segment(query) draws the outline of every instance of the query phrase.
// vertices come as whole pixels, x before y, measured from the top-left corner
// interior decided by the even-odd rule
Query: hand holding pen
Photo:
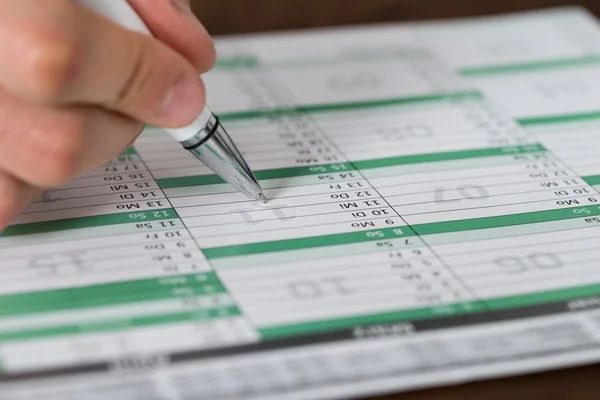
[[[195,17],[185,0],[129,0],[156,38],[127,29],[75,2],[64,0],[0,0],[0,53],[3,59],[0,65],[0,230],[46,189],[57,186],[102,166],[130,145],[140,133],[145,123],[166,128],[187,128],[203,114],[208,129],[215,125],[215,115],[206,115],[204,86],[199,75],[211,69],[215,60],[215,51],[210,37]],[[188,143],[191,148],[198,143]]]

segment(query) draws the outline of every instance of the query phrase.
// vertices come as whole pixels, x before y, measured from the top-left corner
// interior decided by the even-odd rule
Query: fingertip
[[[203,73],[207,72],[213,68],[216,62],[217,58],[217,52],[215,44],[211,37],[207,33],[204,37],[201,44],[198,48],[196,56],[194,60],[191,60],[193,64],[196,68],[198,73]]]
[[[170,88],[156,112],[155,116],[162,127],[177,128],[185,126],[192,122],[201,112],[205,104],[204,86],[201,79],[194,75],[183,73],[175,78]]]

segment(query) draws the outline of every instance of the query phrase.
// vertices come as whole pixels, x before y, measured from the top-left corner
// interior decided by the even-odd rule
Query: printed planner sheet
[[[570,8],[507,16],[433,23],[374,26],[217,39],[219,62],[205,77],[210,104],[250,162],[270,201],[265,205],[250,201],[204,167],[161,130],[149,126],[134,145],[103,168],[46,193],[0,235],[0,400],[58,400],[345,399],[600,362],[600,24],[583,10]]]

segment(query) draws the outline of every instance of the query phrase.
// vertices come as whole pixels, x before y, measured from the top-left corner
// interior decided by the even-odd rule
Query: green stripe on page
[[[4,332],[0,332],[0,342],[4,342],[13,341],[18,342],[27,340],[60,336],[95,333],[120,330],[143,327],[194,321],[200,321],[237,316],[241,314],[237,307],[226,307],[221,308],[174,313],[119,319],[101,321],[83,324],[78,324],[58,326],[53,326],[41,328]]]
[[[521,125],[525,127],[529,127],[541,125],[545,125],[567,123],[585,122],[587,121],[600,120],[600,111],[584,113],[556,115],[539,117],[532,117],[520,118],[516,121]]]
[[[482,100],[483,96],[480,92],[470,91],[419,95],[352,102],[330,103],[306,105],[292,105],[284,107],[242,111],[218,113],[218,117],[222,122],[262,118],[269,119],[295,115],[303,113],[349,112],[360,110],[402,106],[407,106],[433,102],[452,102],[468,100]],[[160,129],[150,125],[146,125],[146,129]]]
[[[329,164],[301,167],[295,167],[254,171],[256,177],[260,180],[287,178],[334,173],[347,172],[356,170],[350,163],[337,163],[335,164]],[[208,185],[215,184],[222,184],[226,182],[217,175],[201,175],[199,176],[190,176],[186,177],[158,179],[157,182],[162,189],[167,189],[183,187]]]
[[[348,112],[367,109],[400,106],[434,102],[450,102],[467,100],[472,99],[482,100],[482,95],[478,92],[455,92],[451,93],[420,95],[355,102],[331,103],[307,105],[292,105],[288,107],[258,110],[254,110],[219,114],[219,118],[223,121],[229,121],[262,118],[274,118],[303,113]]]
[[[588,55],[586,56],[573,58],[548,60],[533,62],[498,65],[467,68],[460,69],[459,73],[464,76],[469,76],[474,77],[478,76],[497,75],[545,70],[549,70],[563,68],[570,68],[600,64],[600,55]]]
[[[0,295],[0,317],[89,308],[165,299],[189,297],[204,295],[211,295],[225,292],[224,288],[214,273],[197,274],[185,275],[102,284],[80,287],[13,294]]]
[[[315,248],[365,242],[377,241],[391,239],[403,238],[415,236],[415,233],[409,227],[402,227],[400,228],[390,228],[375,230],[318,236],[265,242],[209,248],[203,249],[205,256],[210,259],[248,255],[254,254]]]
[[[345,318],[341,318],[313,321],[297,324],[270,326],[259,329],[262,338],[267,340],[304,334],[336,330],[364,325],[369,325],[387,323],[395,323],[454,316],[490,311],[497,311],[515,308],[559,302],[600,295],[600,284],[567,288],[556,290],[489,299],[481,302],[473,302],[457,303],[435,307],[404,310]]]
[[[252,68],[257,66],[260,64],[258,58],[253,56],[235,56],[233,57],[226,57],[218,58],[213,68],[218,70],[219,69],[229,69],[248,68]]]
[[[435,222],[428,224],[413,225],[412,227],[418,235],[431,235],[443,233],[469,231],[481,229],[498,228],[508,226],[512,226],[564,220],[569,219],[595,216],[600,215],[600,206],[586,206],[580,207],[566,208],[555,210],[538,211],[527,213],[496,216],[455,221]]]
[[[270,119],[288,116],[292,116],[303,113],[349,112],[358,110],[375,109],[379,108],[416,105],[423,103],[438,102],[452,102],[468,100],[482,100],[483,96],[480,92],[470,91],[419,95],[391,98],[352,102],[330,103],[306,105],[292,105],[284,107],[232,112],[218,113],[219,119],[223,122],[250,119]],[[145,129],[161,129],[150,125],[146,125]]]
[[[0,232],[0,238],[5,237],[44,233],[85,228],[131,223],[136,223],[178,218],[176,212],[172,209],[159,209],[161,210],[120,213],[66,219],[13,225]]]
[[[254,171],[257,179],[262,180],[289,178],[303,176],[350,172],[356,169],[370,169],[433,162],[449,161],[465,159],[513,155],[545,152],[547,151],[540,143],[523,146],[512,146],[437,153],[423,154],[357,161],[350,163],[329,164],[307,167],[297,167]],[[202,175],[196,176],[158,179],[157,182],[162,189],[166,189],[195,186],[199,186],[225,183],[223,179],[215,175]]]
[[[347,64],[351,62],[371,62],[392,59],[431,59],[431,52],[420,48],[407,48],[389,51],[391,50],[382,51],[374,50],[345,52],[344,54],[336,55],[332,55],[328,57],[304,58],[305,59],[271,61],[266,63],[261,62],[257,57],[240,55],[241,56],[223,57],[218,59],[214,67],[215,70],[223,69],[254,68],[262,65],[270,69],[293,68],[301,68],[307,66],[334,65],[338,64]]]
[[[596,175],[592,176],[588,176],[584,177],[583,178],[588,184],[593,186],[600,185],[600,175]]]
[[[496,148],[479,149],[459,151],[412,155],[369,160],[357,161],[353,163],[358,169],[366,169],[405,165],[431,162],[452,161],[462,159],[481,158],[485,157],[502,156],[523,154],[544,152],[548,151],[540,144],[534,144],[523,146],[511,146]]]
[[[541,211],[509,215],[478,218],[465,220],[449,221],[415,225],[411,226],[416,233],[420,235],[426,235],[484,229],[512,226],[555,221],[586,217],[596,216],[600,215],[600,206],[584,206],[562,209]]]
[[[210,259],[241,256],[265,253],[305,249],[382,240],[419,235],[428,235],[503,227],[570,219],[595,216],[600,215],[600,206],[587,206],[499,216],[413,225],[409,227],[402,227],[396,234],[396,229],[390,228],[374,231],[367,231],[293,239],[209,248],[203,249],[205,256]]]

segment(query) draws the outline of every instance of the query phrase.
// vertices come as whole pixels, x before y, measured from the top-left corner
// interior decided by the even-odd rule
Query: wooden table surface
[[[581,5],[600,15],[600,0],[582,0],[578,1],[558,0],[192,0],[194,10],[212,35],[305,28],[375,22],[386,22],[471,16],[514,11],[537,9],[547,7],[571,5]]]
[[[581,5],[600,16],[600,0],[569,1],[565,0],[192,0],[194,10],[212,35],[218,35],[342,25],[376,22],[387,22],[472,16],[566,5]],[[485,381],[462,385],[381,397],[375,400],[566,400],[600,400],[600,365],[595,365],[517,377]]]

